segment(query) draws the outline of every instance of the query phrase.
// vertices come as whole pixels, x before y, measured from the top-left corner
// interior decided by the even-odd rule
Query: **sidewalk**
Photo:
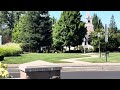
[[[18,68],[20,64],[8,64],[8,68]]]
[[[100,56],[98,55],[89,53],[87,54],[82,54],[85,55],[90,55],[91,57],[75,58],[69,59],[64,59],[60,61],[62,61],[71,62],[69,63],[57,63],[60,65],[64,67],[68,67],[69,66],[74,67],[78,67],[81,66],[79,67],[84,66],[120,66],[120,63],[108,63],[110,62],[102,63],[94,63],[88,62],[80,61],[81,59],[90,58],[95,58]]]

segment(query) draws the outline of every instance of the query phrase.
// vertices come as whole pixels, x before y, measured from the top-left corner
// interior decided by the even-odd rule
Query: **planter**
[[[0,56],[0,61],[4,60],[4,56]]]

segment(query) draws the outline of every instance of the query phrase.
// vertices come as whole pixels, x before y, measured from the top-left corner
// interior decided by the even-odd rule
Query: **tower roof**
[[[86,18],[91,18],[90,11],[87,11],[86,14]]]

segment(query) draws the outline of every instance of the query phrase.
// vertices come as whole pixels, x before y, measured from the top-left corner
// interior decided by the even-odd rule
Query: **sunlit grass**
[[[20,64],[24,63],[38,60],[42,60],[55,63],[66,63],[62,61],[59,60],[64,59],[73,58],[77,58],[86,57],[80,54],[82,53],[28,53],[26,54],[21,54],[21,56],[18,56],[14,57],[16,56],[12,57],[5,57],[3,61],[2,60],[3,63],[12,64]]]

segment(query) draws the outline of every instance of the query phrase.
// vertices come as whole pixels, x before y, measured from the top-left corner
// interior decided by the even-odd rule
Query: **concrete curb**
[[[19,65],[21,64],[8,64],[8,68],[19,68]]]
[[[100,66],[96,67],[63,67],[62,70],[64,72],[69,71],[67,72],[72,71],[120,71],[120,65],[119,67],[117,66],[111,66],[113,67],[105,66]]]
[[[63,64],[65,65],[61,65],[59,66],[66,67],[93,67],[106,66],[112,66],[110,67],[115,66],[120,66],[120,64],[105,64],[107,65],[103,64],[104,65],[100,64],[87,64],[89,65],[85,64],[86,65],[82,64],[78,65],[79,64],[75,65],[71,64],[73,65],[67,65]],[[18,68],[20,64],[8,64],[8,68]],[[59,64],[58,63],[58,65],[59,65]]]

